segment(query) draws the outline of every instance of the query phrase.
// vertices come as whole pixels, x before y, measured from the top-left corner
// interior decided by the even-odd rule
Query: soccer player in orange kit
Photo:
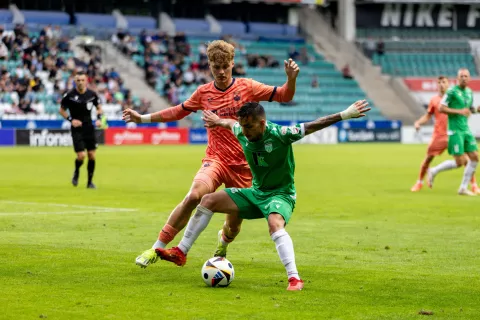
[[[442,154],[448,148],[448,118],[447,114],[440,112],[439,107],[442,99],[449,87],[449,80],[444,76],[438,76],[438,87],[439,93],[433,97],[432,97],[428,106],[427,113],[415,122],[415,126],[416,130],[420,130],[420,126],[428,122],[433,115],[435,118],[434,131],[432,135],[432,138],[427,150],[427,155],[422,163],[419,175],[419,178],[415,184],[411,189],[412,192],[417,192],[421,190],[423,186],[423,181],[425,176],[434,157]],[[480,194],[480,190],[477,185],[475,176],[472,176],[471,183],[473,192],[479,194]],[[453,161],[447,160],[444,165],[449,165]]]
[[[141,115],[130,109],[123,110],[123,119],[128,122],[142,123],[155,122],[166,122],[179,120],[187,116],[192,112],[203,110],[209,110],[217,114],[220,118],[237,119],[236,115],[241,106],[250,101],[269,101],[286,102],[291,101],[294,95],[299,68],[293,60],[284,61],[287,80],[282,87],[270,86],[263,84],[251,79],[232,77],[235,49],[231,44],[221,40],[215,40],[208,45],[207,52],[210,70],[214,78],[212,82],[199,86],[192,96],[183,103],[151,114]],[[224,183],[226,187],[246,188],[251,186],[252,176],[241,146],[231,131],[220,127],[207,128],[208,140],[206,155],[189,191],[184,199],[172,212],[153,246],[136,258],[136,264],[142,267],[146,267],[150,264],[155,263],[158,259],[155,248],[165,248],[185,226],[189,220],[192,212],[200,202],[203,196],[213,192]],[[225,256],[228,244],[233,241],[240,231],[242,220],[235,216],[227,215],[223,228],[219,233],[218,246],[214,256]]]

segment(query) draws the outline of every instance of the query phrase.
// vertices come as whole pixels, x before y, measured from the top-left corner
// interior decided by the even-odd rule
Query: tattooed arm
[[[364,117],[366,112],[372,109],[367,107],[369,103],[364,100],[360,100],[351,105],[350,107],[343,111],[339,113],[334,114],[319,118],[311,122],[304,123],[305,136],[325,128],[340,121],[352,118],[357,118]]]

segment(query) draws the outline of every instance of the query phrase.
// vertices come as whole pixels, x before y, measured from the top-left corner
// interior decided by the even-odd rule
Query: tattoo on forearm
[[[335,114],[319,118],[316,120],[311,122],[305,123],[305,134],[309,134],[327,127],[342,120],[342,119],[339,112]]]

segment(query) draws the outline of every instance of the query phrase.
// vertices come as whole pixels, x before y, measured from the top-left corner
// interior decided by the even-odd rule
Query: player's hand
[[[217,126],[220,119],[216,114],[211,111],[207,110],[204,110],[202,120],[205,122],[204,127],[208,128],[212,128]]]
[[[418,131],[420,130],[420,124],[416,121],[414,124],[414,126],[417,132]]]
[[[469,117],[471,114],[471,110],[469,108],[465,108],[460,110],[460,114],[466,117]]]
[[[371,108],[368,108],[368,102],[365,100],[358,100],[350,106],[347,109],[340,113],[342,120],[344,120],[352,118],[359,118],[364,117],[367,115],[365,113],[371,110]]]
[[[82,126],[82,122],[81,121],[76,119],[72,119],[71,123],[73,127],[80,127]]]
[[[289,60],[284,60],[285,71],[287,76],[288,80],[292,80],[297,78],[298,75],[300,70],[296,62],[291,59],[287,59]]]
[[[141,123],[141,121],[140,114],[137,112],[129,108],[123,111],[122,118],[125,122],[128,122]]]
[[[100,120],[96,120],[95,124],[97,128],[100,128],[102,124]]]

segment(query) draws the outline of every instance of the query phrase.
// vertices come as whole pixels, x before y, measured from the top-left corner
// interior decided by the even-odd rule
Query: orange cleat
[[[423,184],[419,182],[418,182],[411,188],[411,192],[417,192],[421,190],[423,186]]]
[[[477,195],[480,195],[480,187],[479,189],[478,185],[474,184],[476,185],[472,185],[471,187],[471,191]]]
[[[304,285],[304,284],[303,280],[298,279],[294,277],[290,277],[288,280],[289,284],[287,288],[288,291],[299,291],[303,289]]]
[[[174,263],[178,266],[184,266],[186,263],[187,259],[185,254],[177,247],[174,247],[170,249],[159,248],[155,249],[156,252],[159,257],[163,260],[169,261]]]

